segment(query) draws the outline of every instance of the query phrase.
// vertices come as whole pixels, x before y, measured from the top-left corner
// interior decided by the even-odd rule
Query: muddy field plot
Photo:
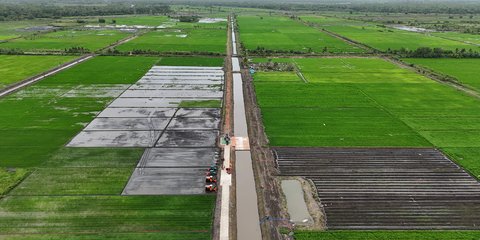
[[[480,219],[480,183],[456,165],[437,150],[418,148],[414,149],[374,148],[370,149],[358,148],[274,148],[281,175],[286,176],[301,176],[309,179],[315,184],[320,199],[326,213],[327,225],[328,229],[479,229],[478,223]]]
[[[220,108],[181,108],[182,102],[222,101],[223,71],[220,67],[165,67],[155,66],[136,83],[128,88],[78,134],[67,146],[72,147],[142,147],[146,149],[123,192],[124,195],[192,194],[204,194],[204,171],[218,160],[218,153],[215,147],[219,132],[220,116]]]

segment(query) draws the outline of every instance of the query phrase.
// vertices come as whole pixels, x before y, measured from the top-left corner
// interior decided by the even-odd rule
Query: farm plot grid
[[[182,102],[193,102],[201,105],[203,101],[216,101],[221,102],[223,95],[222,91],[223,81],[223,70],[218,67],[176,67],[154,66],[147,74],[136,83],[132,85],[116,99],[78,134],[67,146],[72,147],[142,147],[146,149],[123,192],[124,195],[188,194],[199,194],[204,193],[204,170],[215,163],[218,154],[215,148],[220,120],[220,108],[181,108]]]
[[[123,52],[148,52],[175,53],[198,53],[211,55],[212,54],[219,55],[225,53],[226,31],[225,23],[212,24],[208,23],[203,24],[199,23],[197,24],[177,23],[174,25],[170,25],[166,28],[158,29],[149,32],[131,41],[116,47],[117,50]]]
[[[238,21],[241,38],[246,50],[252,53],[270,52],[275,53],[275,52],[292,53],[296,52],[305,53],[356,53],[363,52],[363,50],[355,46],[349,44],[339,39],[333,37],[314,28],[306,26],[289,18],[280,16],[268,16],[239,16]]]
[[[361,148],[273,148],[282,176],[301,176],[312,180],[316,187],[322,205],[326,213],[327,225],[328,229],[479,229],[478,223],[480,219],[480,183],[465,172],[437,150],[425,148],[373,148],[369,149]]]
[[[396,29],[381,25],[375,25],[371,23],[366,23],[358,21],[348,20],[336,18],[306,15],[301,17],[304,21],[313,23],[324,29],[361,43],[365,44],[371,47],[382,51],[393,50],[399,50],[403,48],[410,50],[415,50],[422,47],[439,48],[450,50],[461,49],[465,49],[480,50],[478,45],[466,43],[462,41],[452,39],[442,38],[440,34],[420,33]],[[455,33],[455,35],[459,36],[463,35],[460,33]]]
[[[0,49],[15,49],[27,52],[33,51],[36,52],[67,52],[74,47],[84,51],[92,52],[114,43],[130,35],[131,33],[114,30],[92,30],[78,29],[76,30],[63,30],[37,35],[24,37],[1,43],[0,44]]]

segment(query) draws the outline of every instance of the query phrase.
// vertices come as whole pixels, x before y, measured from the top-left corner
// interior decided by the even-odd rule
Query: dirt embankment
[[[264,132],[260,111],[257,105],[252,78],[246,69],[242,73],[244,81],[246,113],[250,139],[250,147],[252,154],[253,165],[256,181],[260,218],[269,217],[273,219],[287,219],[288,215],[282,208],[283,202],[280,183],[277,177],[279,173],[275,163],[275,159],[272,152],[268,146],[268,140]],[[291,227],[288,222],[282,221],[274,221],[266,220],[261,224],[263,239],[285,239],[280,232],[281,227]]]

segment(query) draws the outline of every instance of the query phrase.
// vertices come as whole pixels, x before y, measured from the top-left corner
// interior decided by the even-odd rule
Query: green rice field
[[[356,53],[364,51],[343,41],[333,37],[314,28],[309,27],[286,17],[261,15],[262,16],[238,16],[238,22],[241,40],[247,50],[251,51],[257,49],[264,49],[274,51],[287,52],[292,51],[308,53]]]
[[[408,58],[410,59],[402,59],[406,62],[416,64],[423,67],[427,68],[439,73],[450,76],[456,79],[461,83],[467,86],[475,89],[480,92],[480,70],[478,66],[480,66],[480,59],[450,59],[446,58],[440,59],[418,59],[420,58],[414,59]]]
[[[0,55],[0,89],[12,84],[41,73],[69,61],[74,59],[76,57],[68,56],[26,56],[4,55]]]
[[[106,47],[128,36],[130,34],[114,30],[63,30],[54,32],[21,38],[2,43],[0,43],[0,49],[17,49],[25,51],[35,51],[60,52],[72,48],[83,48],[89,51],[94,51]]]
[[[480,147],[480,100],[445,85],[440,84],[408,70],[399,68],[391,63],[375,58],[319,58],[315,59],[280,59],[279,61],[295,62],[309,83],[305,83],[299,77],[295,82],[291,73],[287,81],[283,80],[286,73],[267,72],[254,76],[258,102],[261,108],[265,129],[272,146],[311,146],[362,147],[436,147],[444,150],[473,175],[480,177],[480,163],[471,157]],[[466,155],[468,159],[454,157],[458,155]],[[279,82],[274,79],[277,74],[281,75]]]
[[[140,50],[145,51],[163,52],[174,53],[183,52],[212,53],[221,54],[225,53],[226,45],[226,27],[209,28],[205,27],[206,28],[192,28],[166,29],[158,30],[149,32],[133,40],[119,46],[116,49],[123,52],[128,51]]]
[[[387,51],[388,49],[397,50],[404,48],[408,50],[414,50],[421,47],[440,48],[449,50],[462,49],[467,49],[480,50],[480,46],[459,41],[457,38],[451,38],[456,40],[454,40],[438,37],[434,34],[430,34],[418,33],[395,29],[370,23],[365,23],[357,21],[352,21],[341,19],[324,17],[310,16],[301,16],[302,20],[314,23],[319,27],[340,35],[357,42],[362,43],[376,49],[383,51]]]
[[[17,239],[95,239],[101,238],[125,239],[211,239],[212,223],[215,195],[169,196],[124,196],[120,195],[133,170],[143,153],[143,149],[133,148],[67,148],[63,146],[113,100],[113,95],[107,93],[113,89],[122,89],[135,82],[157,62],[159,58],[143,57],[96,57],[44,80],[6,97],[0,99],[0,168],[0,212],[0,238]]]
[[[447,39],[449,39],[466,43],[478,46],[480,46],[480,35],[476,34],[472,34],[453,32],[435,32],[431,35]]]

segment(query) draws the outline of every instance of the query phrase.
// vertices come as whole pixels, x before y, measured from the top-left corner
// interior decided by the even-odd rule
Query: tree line
[[[399,50],[395,50],[387,49],[386,53],[399,55],[403,57],[422,58],[442,58],[446,57],[455,58],[480,58],[480,53],[472,49],[463,49],[465,48],[460,49],[458,48],[454,50],[447,50],[440,48],[421,47],[414,50],[410,50],[403,48],[397,49]]]
[[[171,12],[170,6],[159,3],[146,3],[131,5],[132,4],[123,3],[100,5],[64,5],[66,6],[43,4],[36,4],[32,3],[26,4],[0,4],[0,21],[20,20],[40,18],[57,18],[75,16],[94,16],[115,15],[138,14],[166,14]]]

